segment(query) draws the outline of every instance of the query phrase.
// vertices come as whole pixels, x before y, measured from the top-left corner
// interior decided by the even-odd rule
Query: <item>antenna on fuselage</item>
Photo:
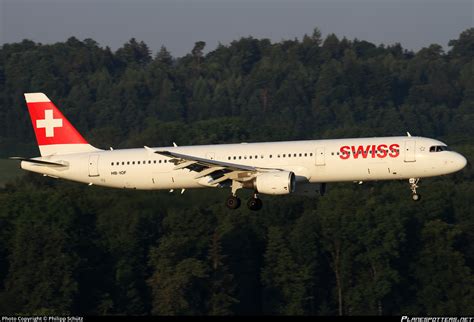
[[[412,137],[410,133],[408,131],[406,132],[408,137]]]

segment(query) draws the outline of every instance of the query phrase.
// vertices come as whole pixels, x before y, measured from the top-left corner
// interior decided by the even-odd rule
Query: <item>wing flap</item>
[[[173,169],[173,170],[177,170],[190,167],[190,166],[195,164],[197,162],[195,161],[184,161],[186,162],[178,163]]]

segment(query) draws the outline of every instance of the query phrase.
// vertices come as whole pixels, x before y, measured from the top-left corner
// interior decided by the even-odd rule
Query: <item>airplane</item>
[[[41,156],[31,158],[11,157],[19,161],[22,169],[42,174],[46,176],[106,187],[149,190],[158,189],[181,190],[182,194],[186,189],[211,187],[230,188],[231,193],[225,202],[228,209],[238,209],[241,203],[236,191],[244,188],[253,190],[253,194],[246,204],[250,210],[260,210],[263,206],[258,194],[279,195],[289,194],[315,196],[324,194],[328,182],[355,182],[408,179],[413,201],[421,200],[417,190],[420,178],[450,174],[465,168],[467,159],[457,152],[450,151],[445,143],[431,138],[406,136],[315,140],[208,145],[186,146],[152,147],[102,150],[89,144],[44,93],[24,93]]]

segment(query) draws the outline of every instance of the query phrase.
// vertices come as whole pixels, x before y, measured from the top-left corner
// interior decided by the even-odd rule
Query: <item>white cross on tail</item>
[[[62,119],[54,119],[53,116],[53,110],[45,110],[45,118],[41,120],[37,120],[36,123],[36,127],[39,128],[45,128],[45,136],[48,137],[54,137],[54,128],[63,126],[63,122]]]

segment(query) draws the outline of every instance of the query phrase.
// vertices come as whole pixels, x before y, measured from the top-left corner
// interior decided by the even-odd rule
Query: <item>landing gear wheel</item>
[[[418,187],[419,178],[410,178],[409,180],[410,188],[411,192],[412,190],[412,198],[414,201],[418,201],[422,198],[421,197],[417,192],[416,190]]]
[[[236,209],[240,207],[241,203],[241,199],[235,196],[229,196],[226,201],[226,206],[230,209]]]
[[[257,211],[261,209],[263,205],[261,199],[252,197],[248,200],[247,205],[250,210]]]

